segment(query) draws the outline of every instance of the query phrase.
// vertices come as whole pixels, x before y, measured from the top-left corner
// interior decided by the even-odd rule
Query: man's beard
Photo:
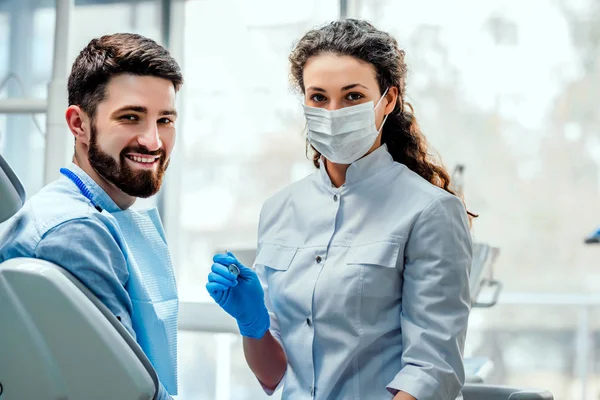
[[[95,123],[92,123],[88,155],[89,162],[92,168],[104,179],[128,195],[135,197],[146,198],[156,194],[159,190],[162,184],[163,175],[168,167],[169,162],[166,158],[166,154],[163,148],[155,151],[150,151],[145,146],[124,148],[121,152],[118,161],[108,154],[103,152],[99,147],[97,140],[97,132]],[[146,170],[134,170],[128,165],[125,155],[129,153],[136,153],[142,155],[160,156],[158,160],[158,166],[156,171]]]

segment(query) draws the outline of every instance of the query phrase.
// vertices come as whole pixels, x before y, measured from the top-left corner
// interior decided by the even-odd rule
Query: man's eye
[[[138,119],[139,118],[135,115],[124,115],[120,117],[121,120],[130,121],[137,121]]]
[[[158,122],[162,124],[168,124],[174,122],[169,118],[161,118]]]

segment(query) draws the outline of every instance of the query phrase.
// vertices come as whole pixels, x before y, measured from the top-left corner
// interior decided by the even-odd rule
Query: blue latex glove
[[[270,319],[264,301],[264,292],[257,275],[252,269],[246,267],[237,260],[229,251],[226,255],[218,254],[214,256],[211,272],[208,277],[207,290],[216,303],[220,306],[237,321],[240,332],[243,336],[258,339],[264,336],[270,325]],[[228,266],[235,263],[240,272],[237,278],[231,273]]]

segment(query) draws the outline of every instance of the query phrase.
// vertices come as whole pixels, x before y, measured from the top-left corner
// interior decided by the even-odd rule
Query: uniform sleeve
[[[472,258],[472,244],[465,207],[457,197],[444,195],[433,201],[420,215],[406,244],[403,277],[401,326],[403,344],[402,369],[388,385],[388,390],[394,394],[402,390],[420,400],[437,400],[456,399],[463,385],[465,377],[463,361],[463,354],[470,307],[469,275]]]
[[[121,249],[105,225],[100,222],[87,218],[66,221],[48,231],[42,238],[37,247],[34,254],[36,258],[43,259],[62,267],[73,275],[95,294],[100,301],[115,315],[134,338],[136,337],[132,327],[131,317],[132,305],[129,295],[125,288],[129,275],[125,258]]]
[[[269,295],[269,291],[266,274],[266,270],[265,266],[255,264],[255,271],[258,277],[264,292],[264,299],[265,305],[268,311],[270,319],[270,325],[269,330],[273,337],[282,345],[282,341],[281,334],[279,326],[279,322],[273,310],[270,299]]]
[[[270,317],[270,325],[269,330],[271,334],[280,345],[284,349],[278,320],[271,303],[270,299],[266,273],[267,273],[265,266],[256,263],[254,268],[259,279],[264,292],[264,301]],[[285,372],[284,374],[274,391],[266,387],[259,381],[263,389],[267,395],[271,396],[280,388],[281,388],[285,379]],[[257,256],[260,252],[260,245],[257,251]]]
[[[270,326],[269,330],[271,334],[280,345],[285,352],[282,339],[279,322],[272,305],[270,299],[267,275],[266,267],[260,263],[262,249],[261,248],[261,241],[263,237],[265,228],[267,224],[265,216],[265,212],[269,207],[267,202],[262,208],[259,219],[257,253],[256,260],[254,264],[254,270],[258,277],[264,293],[264,300],[270,319]],[[259,381],[266,394],[270,396],[274,394],[277,390],[281,388],[285,379],[285,375],[287,374],[287,368],[286,371],[274,391],[266,387]]]

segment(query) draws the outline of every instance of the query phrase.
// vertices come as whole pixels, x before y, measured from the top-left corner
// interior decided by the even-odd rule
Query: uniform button
[[[308,319],[307,317],[306,322],[309,327],[310,325],[311,327],[312,323],[309,317]]]
[[[338,200],[338,196],[336,195],[335,194],[333,198],[334,202],[337,202]]]
[[[315,388],[313,387],[312,386],[310,392],[311,396],[314,396],[315,392]]]
[[[322,259],[321,256],[317,256],[316,258],[316,262],[319,263],[321,263]]]

